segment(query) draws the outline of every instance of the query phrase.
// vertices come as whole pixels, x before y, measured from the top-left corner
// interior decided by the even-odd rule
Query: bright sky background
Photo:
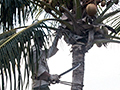
[[[101,46],[103,47],[99,48],[95,45],[86,53],[85,58],[85,65],[84,82],[84,86],[83,90],[120,90],[120,44],[112,43],[113,44],[108,44],[108,46],[107,47]],[[60,74],[65,71],[72,67],[72,53],[70,53],[71,47],[66,44],[63,40],[60,40],[59,44],[58,45],[59,50],[56,55],[49,59],[48,63],[49,65],[51,75],[52,74]],[[50,88],[52,90],[70,90],[71,87],[66,85],[60,84],[54,84],[56,85],[51,85]],[[60,80],[63,81],[73,82],[72,81],[72,72],[70,72],[63,76],[62,76]],[[112,10],[114,9],[113,7]]]
[[[100,48],[96,47],[96,45],[86,53],[85,58],[85,69],[84,82],[84,86],[83,90],[120,90],[120,57],[120,45],[115,43],[113,44],[109,44],[107,48],[106,47],[102,47]],[[58,46],[59,50],[56,55],[51,58],[48,60],[48,64],[50,69],[50,73],[53,74],[60,74],[65,71],[71,68],[72,66],[72,53],[70,53],[71,48],[62,40],[60,40]],[[51,85],[50,88],[52,90],[70,90],[71,87],[67,85],[59,84],[53,84],[55,85]],[[60,80],[62,81],[66,81],[71,82],[72,80],[72,72],[70,72],[63,76],[62,76]],[[30,21],[29,23],[31,23]]]
[[[83,90],[120,90],[120,57],[119,59],[120,53],[120,48],[119,44],[113,43],[114,44],[109,44],[107,48],[103,46],[104,47],[99,48],[94,45],[94,47],[87,52],[85,56],[85,71],[84,82],[84,86]],[[70,52],[70,46],[69,46],[62,40],[61,39],[58,45],[58,48],[60,48],[56,55],[49,59],[48,63],[49,65],[51,75],[52,74],[60,74],[65,71],[72,67],[71,65],[72,63],[72,54]],[[70,90],[70,86],[61,84],[50,85],[51,90]],[[70,72],[63,76],[62,77],[60,80],[63,81],[67,81],[71,82],[72,72]]]
[[[120,57],[120,44],[112,43],[114,44],[109,44],[107,48],[106,47],[102,47],[100,48],[96,47],[96,45],[86,53],[85,58],[85,69],[84,82],[84,86],[83,90],[120,90]],[[58,51],[56,55],[52,57],[48,60],[48,64],[50,69],[50,73],[53,74],[60,74],[65,71],[71,68],[72,66],[72,53],[70,53],[71,48],[62,40],[60,40],[58,44],[59,51]],[[67,85],[61,84],[51,84],[50,89],[53,90],[70,90],[71,87]],[[62,81],[66,81],[71,82],[72,80],[72,72],[70,72],[62,76],[60,80]],[[30,87],[32,86],[31,84]],[[30,88],[29,90],[31,90]]]
[[[85,56],[85,69],[84,82],[84,86],[83,90],[120,90],[120,44],[112,43],[114,44],[109,44],[107,48],[103,46],[104,47],[99,48],[94,45],[94,47],[87,52]],[[59,52],[58,50],[57,54],[48,60],[48,64],[50,69],[50,73],[53,74],[60,74],[65,71],[71,68],[72,66],[72,53],[70,53],[71,48],[62,40],[60,40],[58,44]],[[67,85],[59,84],[53,84],[55,85],[51,85],[50,88],[52,90],[70,90],[71,87]],[[62,76],[60,80],[62,81],[66,81],[71,82],[72,80],[72,72],[70,72],[63,76]]]

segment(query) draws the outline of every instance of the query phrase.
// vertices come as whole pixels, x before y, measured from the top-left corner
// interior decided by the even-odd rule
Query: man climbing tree
[[[30,68],[32,69],[30,70],[33,70],[32,78],[33,80],[32,85],[32,89],[35,90],[49,90],[49,89],[48,85],[52,83],[58,82],[60,77],[58,77],[60,76],[56,74],[54,75],[49,74],[49,68],[47,62],[47,60],[46,59],[51,57],[52,56],[58,51],[57,44],[60,37],[59,37],[60,35],[60,33],[58,37],[58,33],[57,31],[56,36],[52,45],[49,49],[45,50],[42,50],[43,45],[44,47],[43,41],[44,40],[40,37],[34,39],[36,44],[32,47],[31,52],[33,55],[32,54],[33,58],[32,61],[34,62],[30,64],[35,64],[30,66],[35,66]],[[34,46],[36,45],[40,45],[38,47]],[[37,51],[36,47],[37,48],[39,47],[38,51]],[[39,54],[40,52],[40,56]]]

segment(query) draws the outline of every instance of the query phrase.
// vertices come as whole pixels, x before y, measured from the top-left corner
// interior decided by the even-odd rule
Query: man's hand
[[[54,84],[59,82],[59,77],[60,79],[59,75],[55,74],[54,75],[50,75],[49,79],[50,83]]]

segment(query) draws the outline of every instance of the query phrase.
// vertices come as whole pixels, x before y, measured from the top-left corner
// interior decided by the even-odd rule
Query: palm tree
[[[10,84],[10,90],[12,90],[12,86],[14,86],[14,90],[16,90],[17,86],[18,85],[18,90],[23,89],[23,84],[24,84],[28,85],[29,81],[29,77],[31,72],[29,68],[32,64],[32,53],[30,53],[31,46],[33,42],[31,41],[33,40],[40,36],[44,44],[44,49],[46,49],[49,44],[51,35],[52,35],[51,31],[57,31],[64,36],[64,39],[67,43],[72,45],[72,53],[73,63],[72,65],[74,66],[80,62],[81,66],[75,70],[73,72],[72,81],[72,85],[71,90],[83,90],[84,72],[84,61],[85,53],[95,44],[99,47],[103,46],[102,45],[106,46],[108,42],[113,42],[120,43],[118,35],[120,26],[119,21],[120,20],[115,18],[120,16],[119,15],[120,9],[116,8],[110,12],[108,12],[113,5],[118,3],[118,0],[108,0],[110,1],[104,0],[1,0],[0,3],[0,23],[2,35],[1,33],[0,38],[0,69],[2,85],[2,90],[6,89],[5,85],[9,80]],[[49,15],[49,18],[42,20],[36,22],[29,26],[21,26],[23,24],[21,23],[26,24],[26,19],[30,18],[31,16],[34,20],[34,16],[39,17],[39,16],[43,10],[47,13],[46,16]],[[25,65],[24,71],[24,75],[22,75],[21,70],[21,64],[22,60],[24,61]],[[44,22],[48,22],[52,21],[50,26]],[[19,24],[20,26],[20,27],[15,28],[15,24]],[[31,54],[29,58],[30,58],[30,61],[27,61],[28,55]],[[19,31],[21,32],[16,32],[16,30],[21,29],[23,28],[24,29]],[[110,27],[109,24],[112,24],[110,23],[114,23],[114,25]],[[109,20],[108,24],[103,23],[107,20],[108,22]],[[106,4],[105,8],[104,6],[104,1]],[[60,24],[56,25],[56,22]],[[39,47],[35,46],[39,49]],[[23,57],[23,59],[20,58]],[[27,78],[27,83],[26,81]],[[18,84],[17,83],[18,80]]]

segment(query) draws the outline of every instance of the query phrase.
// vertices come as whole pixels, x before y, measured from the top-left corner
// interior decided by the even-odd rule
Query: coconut
[[[86,8],[86,11],[89,16],[94,16],[97,12],[97,6],[96,5],[91,3],[92,4],[88,4]]]
[[[45,6],[44,8],[47,13],[51,13],[51,9],[49,7]]]
[[[115,3],[116,4],[120,3],[119,2],[119,0],[116,0]]]
[[[63,13],[64,13],[64,9],[61,7],[59,7],[60,12]]]
[[[110,5],[111,1],[108,1],[107,4],[107,6]]]
[[[100,47],[102,46],[102,43],[96,43],[97,46]]]
[[[104,35],[108,35],[108,28],[106,27],[102,27],[102,29],[104,33]]]
[[[103,7],[106,5],[106,1],[102,1],[101,4],[102,8]]]

